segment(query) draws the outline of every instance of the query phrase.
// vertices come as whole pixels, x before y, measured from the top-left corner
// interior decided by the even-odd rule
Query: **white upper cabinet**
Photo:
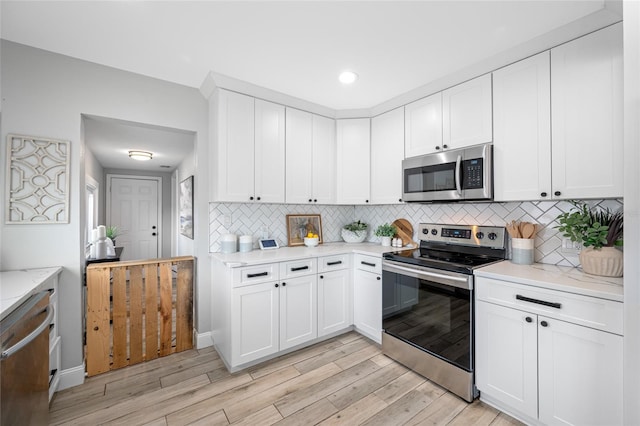
[[[213,176],[213,201],[244,202],[262,201],[267,202],[284,202],[285,123],[283,106],[260,100],[256,100],[252,97],[220,89],[215,97],[213,122],[216,127],[212,155],[217,168]]]
[[[622,22],[577,39],[551,50],[552,150],[553,193],[555,197],[568,199],[581,198],[623,197],[623,63]]]
[[[370,197],[370,118],[362,119],[345,119],[337,120],[337,204],[368,204]]]
[[[371,175],[370,202],[376,204],[391,204],[401,202],[402,196],[402,161],[404,157],[404,108],[401,107],[372,118],[371,123]]]
[[[493,73],[494,141],[494,197],[496,201],[507,201],[544,199],[543,194],[551,195],[551,166],[550,57],[547,51],[498,70]]]
[[[285,108],[281,105],[256,99],[255,106],[255,200],[272,203],[284,203],[285,177]]]
[[[442,93],[440,92],[419,100],[405,106],[405,148],[404,152],[405,158],[413,157],[433,152],[435,152],[437,146],[442,146]]]
[[[286,108],[286,203],[315,203],[330,204],[335,203],[336,193],[336,149],[335,120],[291,108]]]
[[[486,74],[446,90],[442,92],[443,140],[442,149],[454,149],[492,141],[493,132],[492,125],[492,99],[491,74]]]

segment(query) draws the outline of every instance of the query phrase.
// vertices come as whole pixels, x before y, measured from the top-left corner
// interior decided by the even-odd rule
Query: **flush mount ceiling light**
[[[153,156],[153,153],[145,151],[133,150],[132,150],[128,152],[129,157],[132,159],[140,161],[144,161],[151,160]]]
[[[357,80],[358,76],[355,72],[351,71],[343,71],[339,76],[339,81],[344,84],[351,84]]]

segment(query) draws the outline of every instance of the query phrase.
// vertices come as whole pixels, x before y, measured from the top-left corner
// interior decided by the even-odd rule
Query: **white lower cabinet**
[[[596,329],[558,319],[558,317],[575,318],[577,322],[591,321],[596,327],[618,332],[618,318],[622,319],[622,303],[604,301],[605,309],[601,311],[603,300],[585,296],[565,296],[563,292],[529,290],[524,286],[479,277],[476,281],[477,294],[476,313],[476,385],[482,394],[480,398],[528,423],[575,425],[613,425],[622,424],[622,336],[608,331]],[[593,299],[593,312],[583,308],[588,305],[589,299]],[[553,306],[539,305],[540,300],[557,304]],[[605,310],[609,311],[606,316],[599,315]],[[504,306],[517,304],[517,308]],[[534,301],[522,300],[523,296]]]
[[[378,257],[355,254],[354,259],[354,325],[357,331],[378,343],[381,344],[382,321],[382,296],[381,265],[382,259]]]
[[[279,291],[280,305],[280,351],[293,347],[311,340],[317,338],[317,274],[305,276],[287,279],[283,280]]]
[[[353,323],[353,299],[352,295],[353,291],[350,266],[350,255],[340,255],[338,256],[328,256],[319,259],[318,290],[318,336],[321,337],[350,327]]]

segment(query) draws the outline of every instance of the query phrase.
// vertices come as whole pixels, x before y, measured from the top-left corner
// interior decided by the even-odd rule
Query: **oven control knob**
[[[426,228],[425,227],[422,231],[423,234],[428,234],[429,232],[430,231]]]
[[[436,236],[438,232],[437,229],[435,229],[435,228],[431,230],[431,234],[435,236],[435,234]]]
[[[484,237],[484,233],[482,232],[477,232],[476,235],[475,235],[477,239],[483,239]]]
[[[497,238],[497,234],[492,232],[488,234],[488,238],[491,240],[495,240]]]

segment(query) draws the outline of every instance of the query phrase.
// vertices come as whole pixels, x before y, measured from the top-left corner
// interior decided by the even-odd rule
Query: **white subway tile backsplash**
[[[260,203],[211,203],[209,211],[209,246],[211,252],[219,251],[220,247],[218,242],[222,234],[229,233],[253,235],[256,242],[262,226],[268,226],[270,237],[278,239],[281,245],[287,245],[286,214],[320,214],[322,222],[323,242],[341,241],[340,229],[346,224],[358,219],[369,224],[368,241],[380,241],[373,233],[378,225],[392,222],[396,219],[404,218],[410,221],[416,231],[419,223],[425,222],[449,224],[475,224],[501,226],[512,220],[529,221],[539,225],[536,241],[535,262],[569,266],[579,266],[578,255],[561,252],[562,235],[554,228],[557,224],[555,220],[560,213],[571,210],[573,205],[566,201],[527,201],[526,202],[486,203],[410,204],[353,206],[268,204]],[[600,206],[615,211],[623,208],[622,200],[608,199],[606,200],[588,200],[587,204]],[[225,227],[225,217],[231,219],[229,224]],[[418,237],[416,232],[413,239],[417,241]]]

